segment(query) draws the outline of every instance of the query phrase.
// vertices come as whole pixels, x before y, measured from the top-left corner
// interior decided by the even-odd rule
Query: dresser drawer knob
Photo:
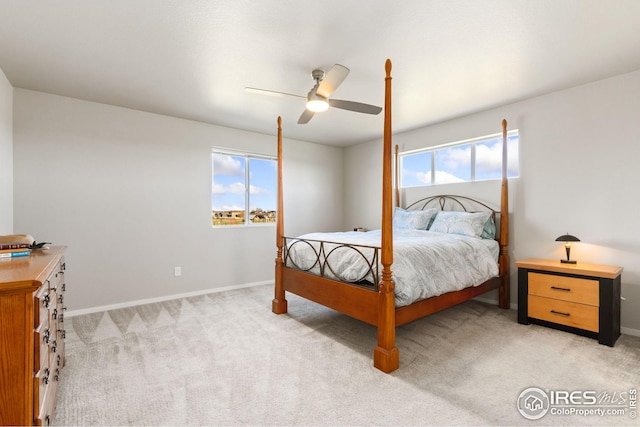
[[[570,315],[570,313],[561,312],[554,310],[550,310],[551,313],[564,316],[569,317]]]
[[[571,288],[565,288],[561,287],[551,286],[551,289],[556,290],[568,292],[572,291],[571,290]]]

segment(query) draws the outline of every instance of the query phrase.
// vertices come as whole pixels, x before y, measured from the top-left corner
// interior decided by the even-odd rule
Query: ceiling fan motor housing
[[[318,84],[324,77],[324,71],[320,69],[316,69],[312,71],[312,77]]]

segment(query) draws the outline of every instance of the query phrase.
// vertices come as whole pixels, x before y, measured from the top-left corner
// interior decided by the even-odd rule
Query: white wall
[[[14,93],[14,132],[15,232],[31,233],[37,241],[47,241],[68,246],[68,308],[75,310],[223,287],[257,283],[272,280],[276,252],[274,227],[212,229],[210,222],[211,146],[227,147],[269,154],[276,154],[276,137],[216,126],[15,88]],[[327,206],[339,206],[342,199],[341,150],[304,142],[284,139],[285,204],[286,232],[307,231],[310,226],[331,229],[340,228],[342,211],[327,212]],[[182,266],[182,277],[173,277],[174,266]]]
[[[573,246],[572,257],[580,261],[623,266],[622,285],[622,327],[640,332],[640,222],[637,214],[640,210],[640,199],[636,194],[640,179],[640,146],[637,139],[640,134],[640,70],[628,74],[494,109],[394,136],[394,143],[400,144],[400,151],[408,150],[500,132],[502,118],[507,119],[510,129],[520,129],[521,177],[510,181],[511,239],[510,252],[512,261],[532,257],[561,259],[565,251],[555,238],[567,232],[580,238],[582,242]],[[348,166],[345,175],[345,224],[359,223],[369,228],[379,228],[380,211],[379,190],[367,187],[380,179],[381,141],[373,141],[346,149],[344,160]],[[471,183],[429,188],[426,192],[458,192],[487,194],[487,184]],[[517,302],[516,268],[512,265],[512,304]],[[496,184],[495,201],[497,205],[499,188]]]
[[[0,68],[0,235],[9,234],[13,234],[13,88]]]

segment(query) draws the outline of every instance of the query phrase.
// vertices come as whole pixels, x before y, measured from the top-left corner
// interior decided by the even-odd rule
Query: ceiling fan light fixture
[[[329,108],[329,104],[326,98],[316,93],[318,87],[317,83],[312,90],[308,93],[306,107],[309,111],[316,112],[321,112],[325,111]]]
[[[326,100],[318,99],[307,100],[306,107],[307,109],[313,112],[321,112],[325,111],[329,108],[329,104]]]

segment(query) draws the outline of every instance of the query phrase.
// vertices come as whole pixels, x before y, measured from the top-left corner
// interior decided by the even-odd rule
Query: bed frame
[[[502,166],[501,203],[500,211],[493,211],[498,217],[499,275],[478,286],[447,293],[420,301],[404,307],[395,308],[394,283],[391,268],[393,261],[393,232],[392,223],[394,207],[393,199],[391,109],[391,60],[385,62],[385,86],[383,153],[382,238],[380,253],[380,262],[382,266],[381,278],[377,287],[369,289],[315,275],[285,266],[283,261],[284,229],[282,179],[282,135],[281,118],[278,116],[278,195],[276,236],[277,256],[275,262],[275,294],[272,303],[272,311],[277,314],[287,313],[285,290],[375,326],[378,331],[378,343],[374,350],[374,366],[387,374],[399,368],[399,352],[396,346],[396,327],[468,300],[495,289],[499,289],[499,307],[509,309],[510,301],[510,263],[508,251],[508,191],[507,168],[507,120],[502,120],[503,141]],[[399,196],[396,172],[396,207],[399,203]],[[440,201],[442,196],[435,196],[428,199]]]

